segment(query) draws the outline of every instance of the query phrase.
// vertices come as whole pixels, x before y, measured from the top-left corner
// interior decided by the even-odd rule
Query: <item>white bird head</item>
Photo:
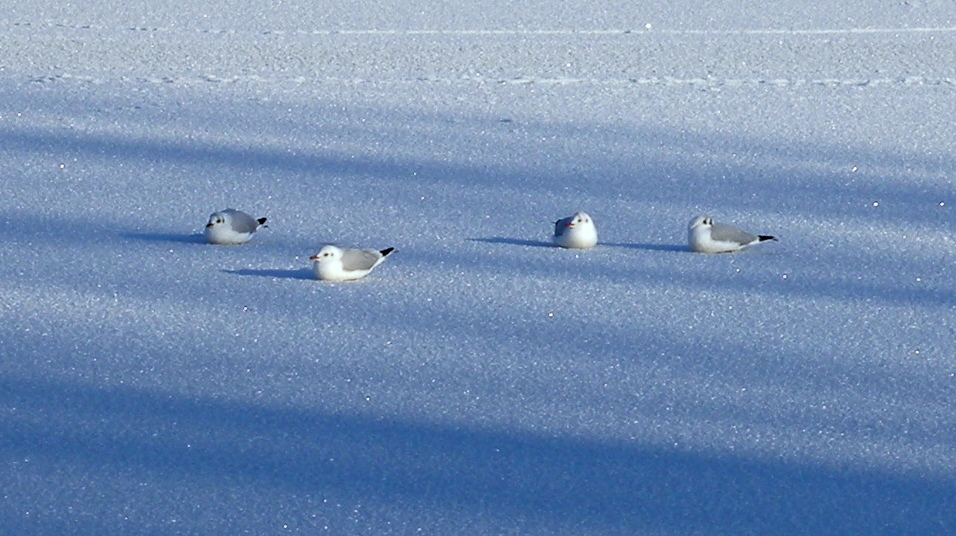
[[[700,215],[691,220],[689,224],[689,229],[693,230],[700,227],[710,227],[713,225],[713,221],[711,217],[704,215]]]
[[[332,245],[326,245],[315,254],[310,257],[310,260],[321,263],[326,262],[330,262],[337,259],[341,260],[343,253],[341,249]]]
[[[565,227],[573,228],[575,227],[587,225],[591,223],[590,217],[587,213],[583,212],[576,212],[572,217]]]
[[[211,214],[209,219],[206,225],[207,228],[216,226],[221,225],[226,223],[226,215],[221,212],[218,212]]]

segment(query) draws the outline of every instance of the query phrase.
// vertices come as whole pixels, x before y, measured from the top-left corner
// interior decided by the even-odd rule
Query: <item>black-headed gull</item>
[[[756,235],[728,225],[713,222],[712,217],[702,215],[693,219],[688,226],[688,240],[690,248],[693,252],[708,253],[725,253],[738,251],[752,245],[766,241],[777,240],[774,236],[766,235]]]
[[[313,261],[314,273],[318,279],[326,281],[349,281],[359,279],[367,275],[377,266],[395,249],[389,248],[383,250],[367,249],[344,249],[331,245],[326,245],[317,253],[309,258]]]
[[[555,222],[554,235],[553,239],[555,244],[563,248],[582,249],[588,249],[594,247],[598,240],[596,227],[592,219],[587,213],[582,212],[578,212],[569,217],[561,219]]]
[[[225,245],[235,245],[247,243],[259,228],[265,224],[266,218],[254,218],[248,214],[234,209],[226,209],[210,215],[208,222],[205,227],[204,234],[206,239],[210,244]]]

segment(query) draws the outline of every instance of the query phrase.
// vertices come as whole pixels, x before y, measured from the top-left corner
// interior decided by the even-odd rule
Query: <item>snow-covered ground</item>
[[[944,1],[864,2],[840,7],[807,1],[763,2],[512,2],[258,2],[219,0],[57,2],[39,0],[0,11],[0,525],[2,534],[560,534],[579,535],[956,534],[956,127],[956,6]],[[334,285],[314,280],[307,258],[327,242],[398,250],[365,281]],[[686,224],[700,213],[781,240],[735,255],[695,255],[686,249]],[[200,232],[210,213],[230,206],[270,220],[245,247],[206,246]],[[579,253],[549,246],[553,222],[580,209],[595,217],[602,243]]]

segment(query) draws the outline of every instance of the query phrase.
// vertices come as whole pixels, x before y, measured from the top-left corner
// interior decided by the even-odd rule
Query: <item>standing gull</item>
[[[588,249],[594,247],[598,241],[596,227],[589,215],[583,212],[578,212],[569,217],[561,219],[555,222],[554,236],[553,239],[555,244],[563,248],[582,249]]]
[[[313,261],[314,273],[318,279],[326,281],[348,281],[360,279],[368,274],[386,258],[395,248],[388,248],[383,250],[367,249],[344,249],[331,245],[327,245],[309,259]]]
[[[225,210],[213,213],[210,217],[204,231],[205,238],[210,244],[225,245],[237,245],[247,243],[259,228],[265,224],[266,218],[254,218],[248,214],[234,209],[225,209]]]
[[[767,235],[756,235],[728,225],[713,222],[711,217],[702,215],[695,218],[690,222],[688,229],[688,240],[690,248],[693,252],[708,253],[725,253],[738,251],[755,244],[771,240],[778,240],[774,237]]]

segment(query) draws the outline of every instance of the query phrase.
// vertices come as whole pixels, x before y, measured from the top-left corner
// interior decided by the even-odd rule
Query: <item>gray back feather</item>
[[[361,249],[348,249],[343,252],[342,262],[344,270],[349,271],[364,270],[368,270],[374,267],[382,257],[381,253],[375,250],[369,249],[359,250]]]
[[[253,233],[259,228],[259,222],[249,215],[240,211],[232,209],[227,209],[222,212],[229,214],[232,228],[235,231],[241,233]]]
[[[748,244],[758,239],[757,235],[752,234],[731,226],[723,224],[713,223],[711,230],[711,238],[717,241],[732,242],[740,244]]]

